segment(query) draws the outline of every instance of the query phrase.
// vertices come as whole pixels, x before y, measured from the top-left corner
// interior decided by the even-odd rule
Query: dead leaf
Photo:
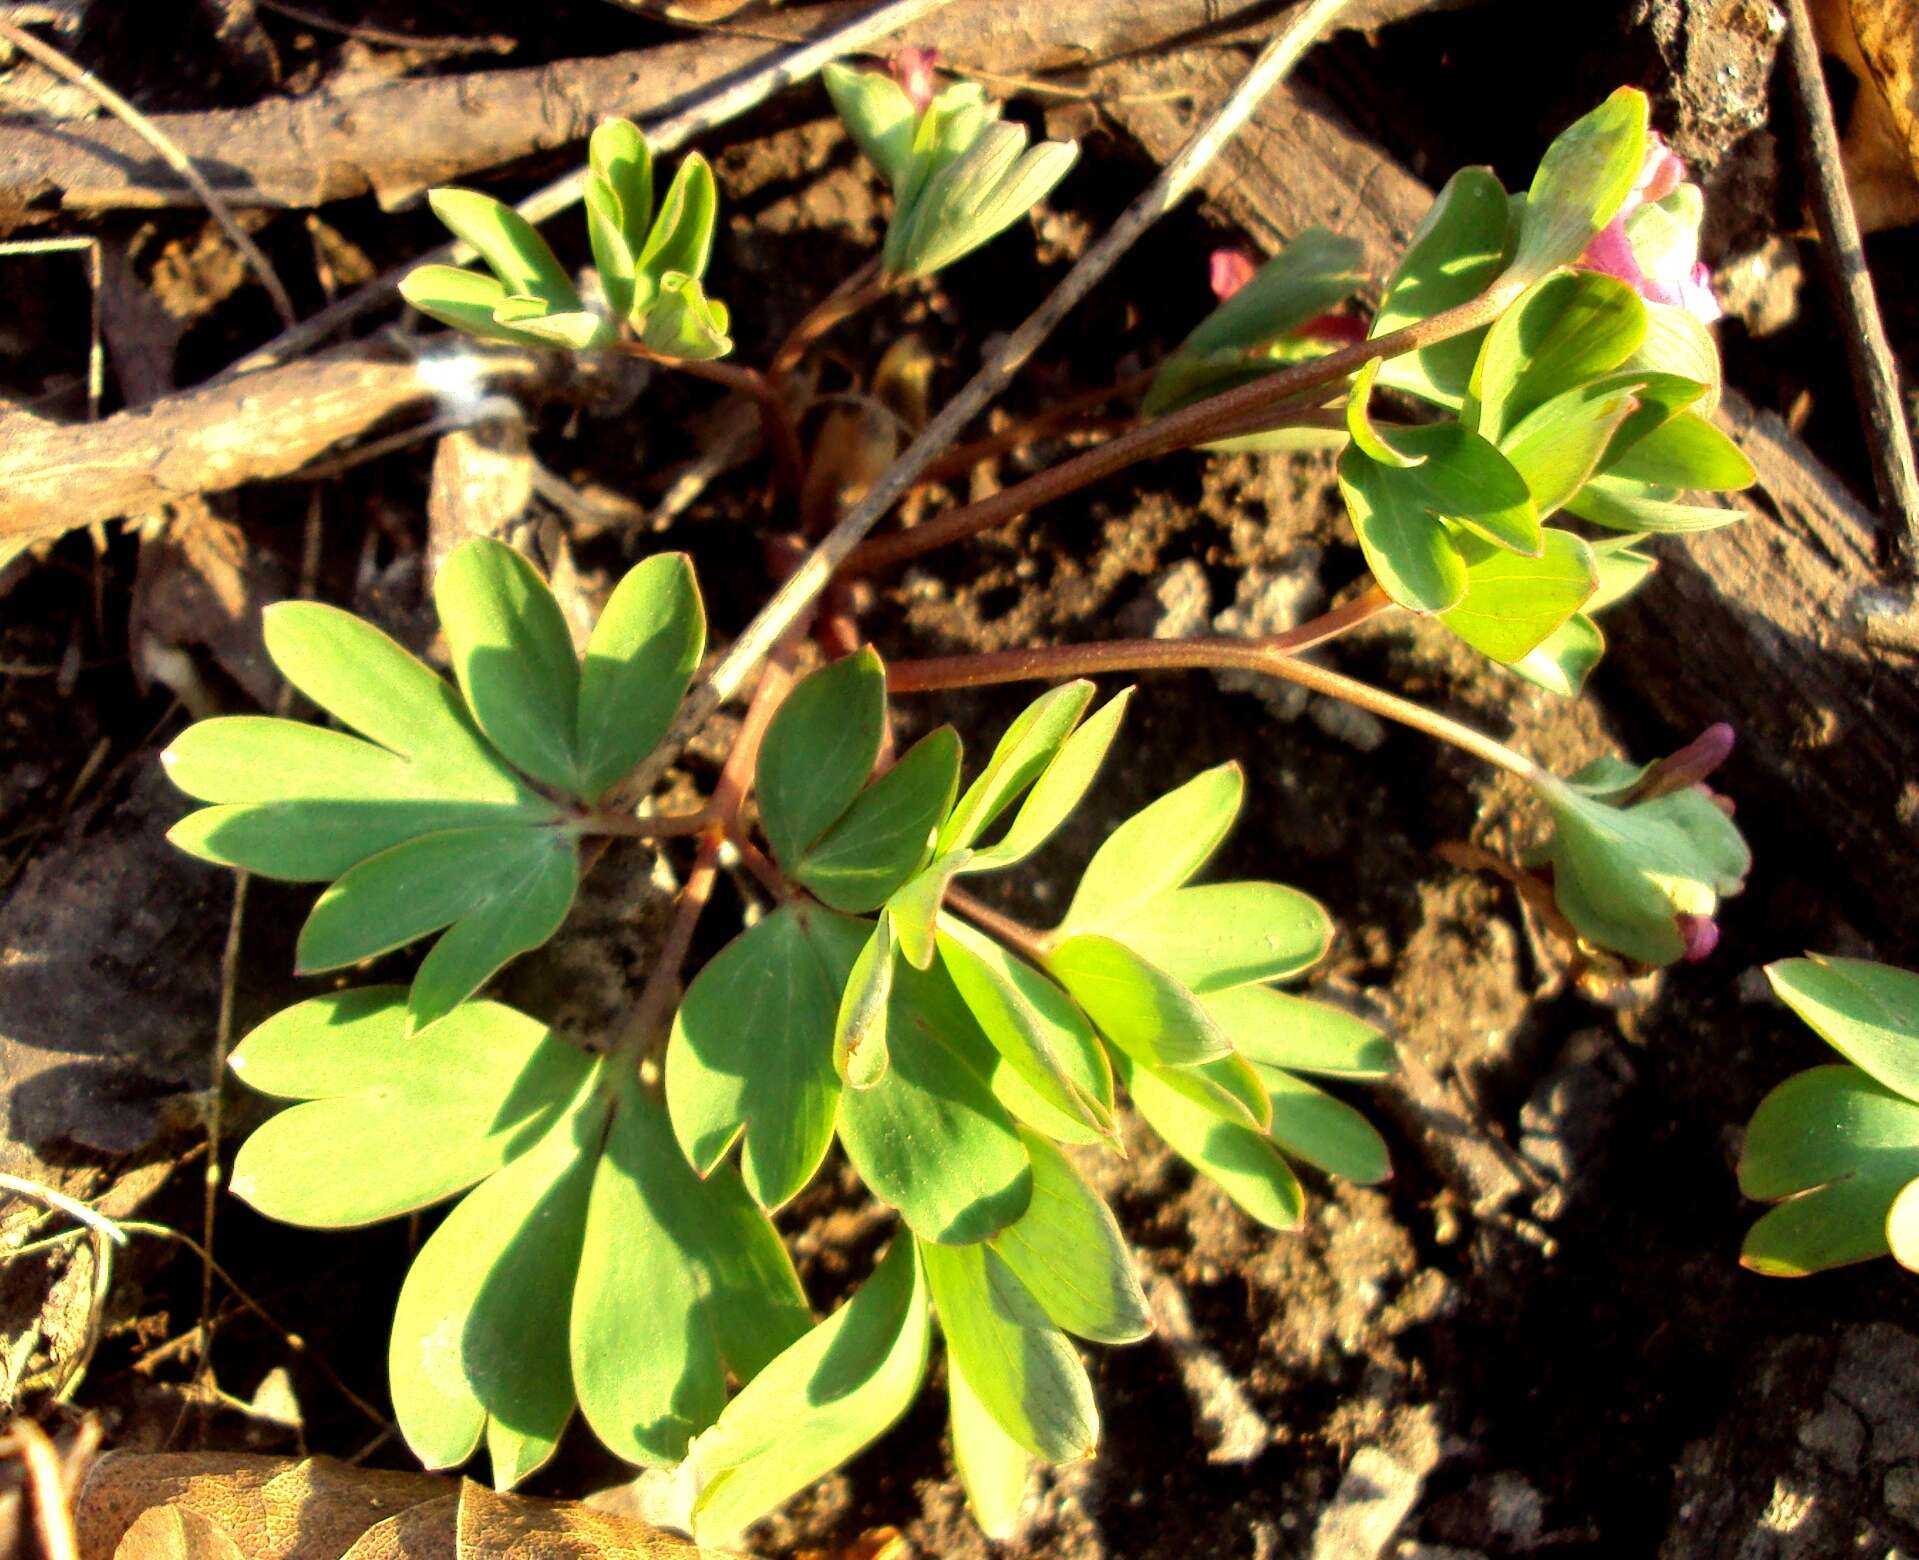
[[[1858,90],[1844,129],[1841,155],[1862,234],[1919,222],[1919,0],[1814,0],[1815,27],[1822,50],[1842,63],[1858,82]]]
[[[425,1474],[364,1469],[325,1458],[293,1459],[210,1453],[145,1455],[118,1453],[99,1460],[81,1490],[75,1514],[82,1560],[738,1560],[636,1521],[593,1510],[578,1503],[539,1500]]]
[[[214,1521],[189,1508],[180,1506],[160,1506],[146,1511],[133,1523],[114,1552],[114,1560],[248,1560],[244,1554]]]
[[[139,649],[134,668],[143,683],[159,679],[173,686],[180,674],[167,657],[195,648],[205,648],[227,675],[262,706],[271,706],[281,682],[265,651],[262,608],[286,593],[285,571],[253,549],[238,525],[216,514],[204,499],[195,497],[167,507],[143,524],[128,638]],[[197,716],[220,713],[217,707],[193,711]],[[183,687],[174,687],[192,707],[194,701]]]

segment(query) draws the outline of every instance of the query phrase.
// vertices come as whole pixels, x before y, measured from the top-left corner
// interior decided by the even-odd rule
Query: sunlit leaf
[[[1271,1096],[1270,1136],[1283,1150],[1323,1171],[1360,1184],[1376,1184],[1390,1176],[1388,1149],[1377,1130],[1353,1107],[1305,1081],[1285,1073],[1267,1072],[1264,1077]]]
[[[1539,163],[1521,216],[1514,259],[1507,274],[1509,280],[1529,282],[1577,259],[1620,210],[1636,183],[1645,158],[1648,130],[1648,102],[1644,92],[1622,87],[1554,139]]]
[[[1480,543],[1461,544],[1468,562],[1466,595],[1440,619],[1461,639],[1497,662],[1519,662],[1547,639],[1593,597],[1598,587],[1598,567],[1586,542],[1568,531],[1546,529],[1542,556],[1530,559]]]
[[[876,909],[926,862],[935,834],[956,797],[961,751],[960,740],[949,725],[930,732],[881,777],[865,788],[826,833],[802,855],[792,869],[795,878],[832,907],[855,914]]]
[[[1046,968],[1069,992],[1106,1039],[1133,1056],[1162,1065],[1177,1066],[1203,1062],[1228,1050],[1226,1038],[1190,990],[1113,938],[1094,934],[1075,934],[1048,951]]]
[[[590,800],[611,787],[657,746],[669,726],[702,655],[705,642],[705,615],[689,558],[680,552],[650,555],[628,572],[613,592],[590,637],[580,672],[576,724],[582,795]]]
[[[1128,1094],[1146,1123],[1181,1157],[1216,1184],[1253,1219],[1273,1229],[1297,1229],[1304,1218],[1304,1195],[1297,1178],[1271,1139],[1252,1127],[1230,1123],[1170,1087],[1154,1070],[1121,1057],[1118,1062]]]
[[[1375,339],[1477,297],[1498,277],[1510,253],[1511,202],[1501,182],[1486,168],[1460,169],[1444,186],[1405,249],[1397,269],[1388,281],[1370,333]],[[1454,410],[1461,406],[1484,333],[1484,328],[1386,360],[1379,381]]]
[[[1110,747],[1131,697],[1131,688],[1115,696],[1067,737],[1031,787],[1007,831],[994,845],[975,851],[971,859],[958,869],[963,874],[997,870],[1018,863],[1040,847],[1076,809],[1091,786]]]
[[[1867,960],[1826,955],[1776,961],[1765,970],[1775,992],[1809,1027],[1849,1061],[1890,1090],[1919,1102],[1919,974]]]
[[[1237,763],[1227,763],[1203,772],[1159,798],[1115,828],[1089,861],[1061,927],[1062,934],[1078,925],[1119,916],[1129,908],[1185,883],[1216,851],[1237,816],[1244,794],[1244,774]]]
[[[1092,682],[1080,679],[1050,690],[1028,705],[1005,730],[985,768],[965,790],[941,831],[935,853],[942,855],[975,844],[986,828],[1031,785],[1050,763],[1076,725],[1095,692]]]
[[[851,804],[865,784],[879,753],[885,706],[884,672],[878,656],[869,648],[825,666],[799,682],[780,705],[769,726],[758,757],[757,788],[763,824],[777,857],[785,864],[797,864]]]

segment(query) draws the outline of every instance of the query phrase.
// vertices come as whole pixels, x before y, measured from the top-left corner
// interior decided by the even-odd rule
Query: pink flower
[[[1255,259],[1242,250],[1221,248],[1213,251],[1209,259],[1209,282],[1217,300],[1223,303],[1251,281],[1257,270]]]
[[[1629,219],[1642,208],[1665,200],[1685,185],[1686,166],[1657,132],[1651,132],[1639,179],[1611,223],[1591,241],[1579,263],[1583,268],[1620,279],[1650,302],[1682,308],[1709,325],[1718,319],[1722,312],[1713,293],[1707,268],[1696,261],[1696,233],[1689,256],[1677,252],[1671,244],[1662,246],[1648,270],[1629,233]]]
[[[889,58],[889,70],[917,111],[923,113],[939,89],[934,69],[939,51],[929,48],[908,47],[898,51]]]
[[[1705,960],[1716,950],[1720,940],[1720,930],[1715,920],[1709,917],[1681,913],[1675,918],[1686,949],[1682,956],[1685,962],[1696,963]]]

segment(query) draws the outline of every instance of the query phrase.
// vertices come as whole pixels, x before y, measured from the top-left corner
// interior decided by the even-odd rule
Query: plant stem
[[[900,562],[1009,521],[1139,461],[1248,431],[1287,425],[1320,425],[1325,423],[1319,390],[1357,371],[1374,358],[1399,356],[1480,327],[1497,317],[1511,299],[1511,291],[1497,286],[1484,295],[1391,333],[1285,369],[1155,419],[975,504],[962,506],[908,531],[866,541],[854,548],[839,572],[843,575],[865,573]]]
[[[1023,954],[1033,963],[1042,961],[1050,941],[1048,934],[993,909],[957,886],[949,886],[944,893],[943,903],[992,936]]]
[[[595,811],[580,819],[581,832],[586,835],[644,839],[665,839],[699,834],[716,822],[710,803],[694,812],[674,815],[635,816]]]
[[[792,668],[811,619],[801,620],[768,659],[707,807],[696,860],[677,904],[673,922],[629,1018],[614,1046],[615,1068],[638,1065],[664,1035],[680,990],[680,975],[699,920],[712,893],[721,849],[730,834],[738,834],[738,819],[767,727],[792,684]]]
[[[868,262],[845,279],[800,320],[774,354],[765,373],[768,381],[777,387],[800,361],[810,346],[844,321],[887,295],[894,288],[892,280],[881,275],[877,258]]]
[[[1300,658],[1301,650],[1324,641],[1387,609],[1390,604],[1376,587],[1342,607],[1291,632],[1261,640],[1205,639],[1125,640],[896,662],[888,667],[887,682],[890,693],[911,693],[1030,680],[1052,680],[1125,671],[1159,671],[1201,668],[1250,670],[1293,682],[1449,743],[1536,786],[1549,783],[1552,777],[1534,762],[1478,730],[1387,691]]]
[[[803,486],[805,464],[796,427],[782,392],[770,377],[750,368],[714,361],[684,358],[656,352],[635,341],[620,341],[612,348],[620,353],[716,383],[752,401],[759,413],[763,437],[772,455],[782,488],[797,495]]]
[[[956,446],[928,466],[916,486],[963,476],[984,460],[1010,451],[1043,436],[1085,423],[1097,428],[1107,424],[1113,432],[1121,431],[1136,419],[1132,413],[1096,420],[1088,415],[1110,401],[1134,399],[1148,387],[1156,371],[1148,370],[1092,391],[1080,393],[1053,404],[1044,411],[987,436]]]

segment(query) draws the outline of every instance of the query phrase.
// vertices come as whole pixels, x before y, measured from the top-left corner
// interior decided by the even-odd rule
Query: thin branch
[[[1208,123],[1201,127],[1103,237],[1087,251],[1057,287],[880,477],[864,499],[835,526],[741,635],[709,677],[695,687],[664,742],[634,776],[634,788],[647,792],[709,717],[740,688],[749,673],[809,607],[865,535],[981,410],[1001,393],[1069,311],[1096,285],[1140,236],[1185,195],[1210,160],[1287,73],[1346,0],[1312,0],[1265,50]]]
[[[831,60],[869,45],[943,5],[948,0],[890,0],[855,21],[810,42],[700,98],[681,113],[642,128],[655,155],[675,150],[700,134],[752,108],[781,89],[810,77]],[[390,270],[304,322],[288,330],[228,369],[227,374],[243,373],[309,350],[339,329],[389,303],[405,276],[418,266],[433,263],[465,264],[477,253],[461,243],[448,243]],[[535,225],[579,203],[584,197],[587,173],[584,167],[548,185],[519,203],[517,212]]]
[[[1805,152],[1815,196],[1815,216],[1832,291],[1848,328],[1842,332],[1856,392],[1866,422],[1869,448],[1882,515],[1881,546],[1892,569],[1910,583],[1919,567],[1919,480],[1911,434],[1901,402],[1897,366],[1886,335],[1842,163],[1839,137],[1820,65],[1818,45],[1805,0],[1788,0],[1790,15],[1791,78],[1805,134]]]
[[[35,1524],[45,1560],[81,1560],[71,1503],[58,1454],[46,1433],[35,1422],[21,1417],[9,1427],[7,1434],[25,1464],[34,1499]]]
[[[236,221],[222,198],[214,191],[187,156],[156,125],[124,97],[57,49],[11,22],[0,20],[0,37],[56,75],[92,95],[108,111],[139,135],[191,188],[256,273],[284,324],[294,329],[298,317],[290,299],[268,259]]]
[[[84,1227],[91,1245],[93,1268],[86,1325],[79,1348],[62,1373],[52,1395],[55,1402],[65,1402],[79,1384],[99,1342],[112,1280],[112,1253],[115,1246],[125,1246],[126,1236],[108,1217],[54,1189],[8,1173],[0,1172],[0,1188],[73,1218]]]

